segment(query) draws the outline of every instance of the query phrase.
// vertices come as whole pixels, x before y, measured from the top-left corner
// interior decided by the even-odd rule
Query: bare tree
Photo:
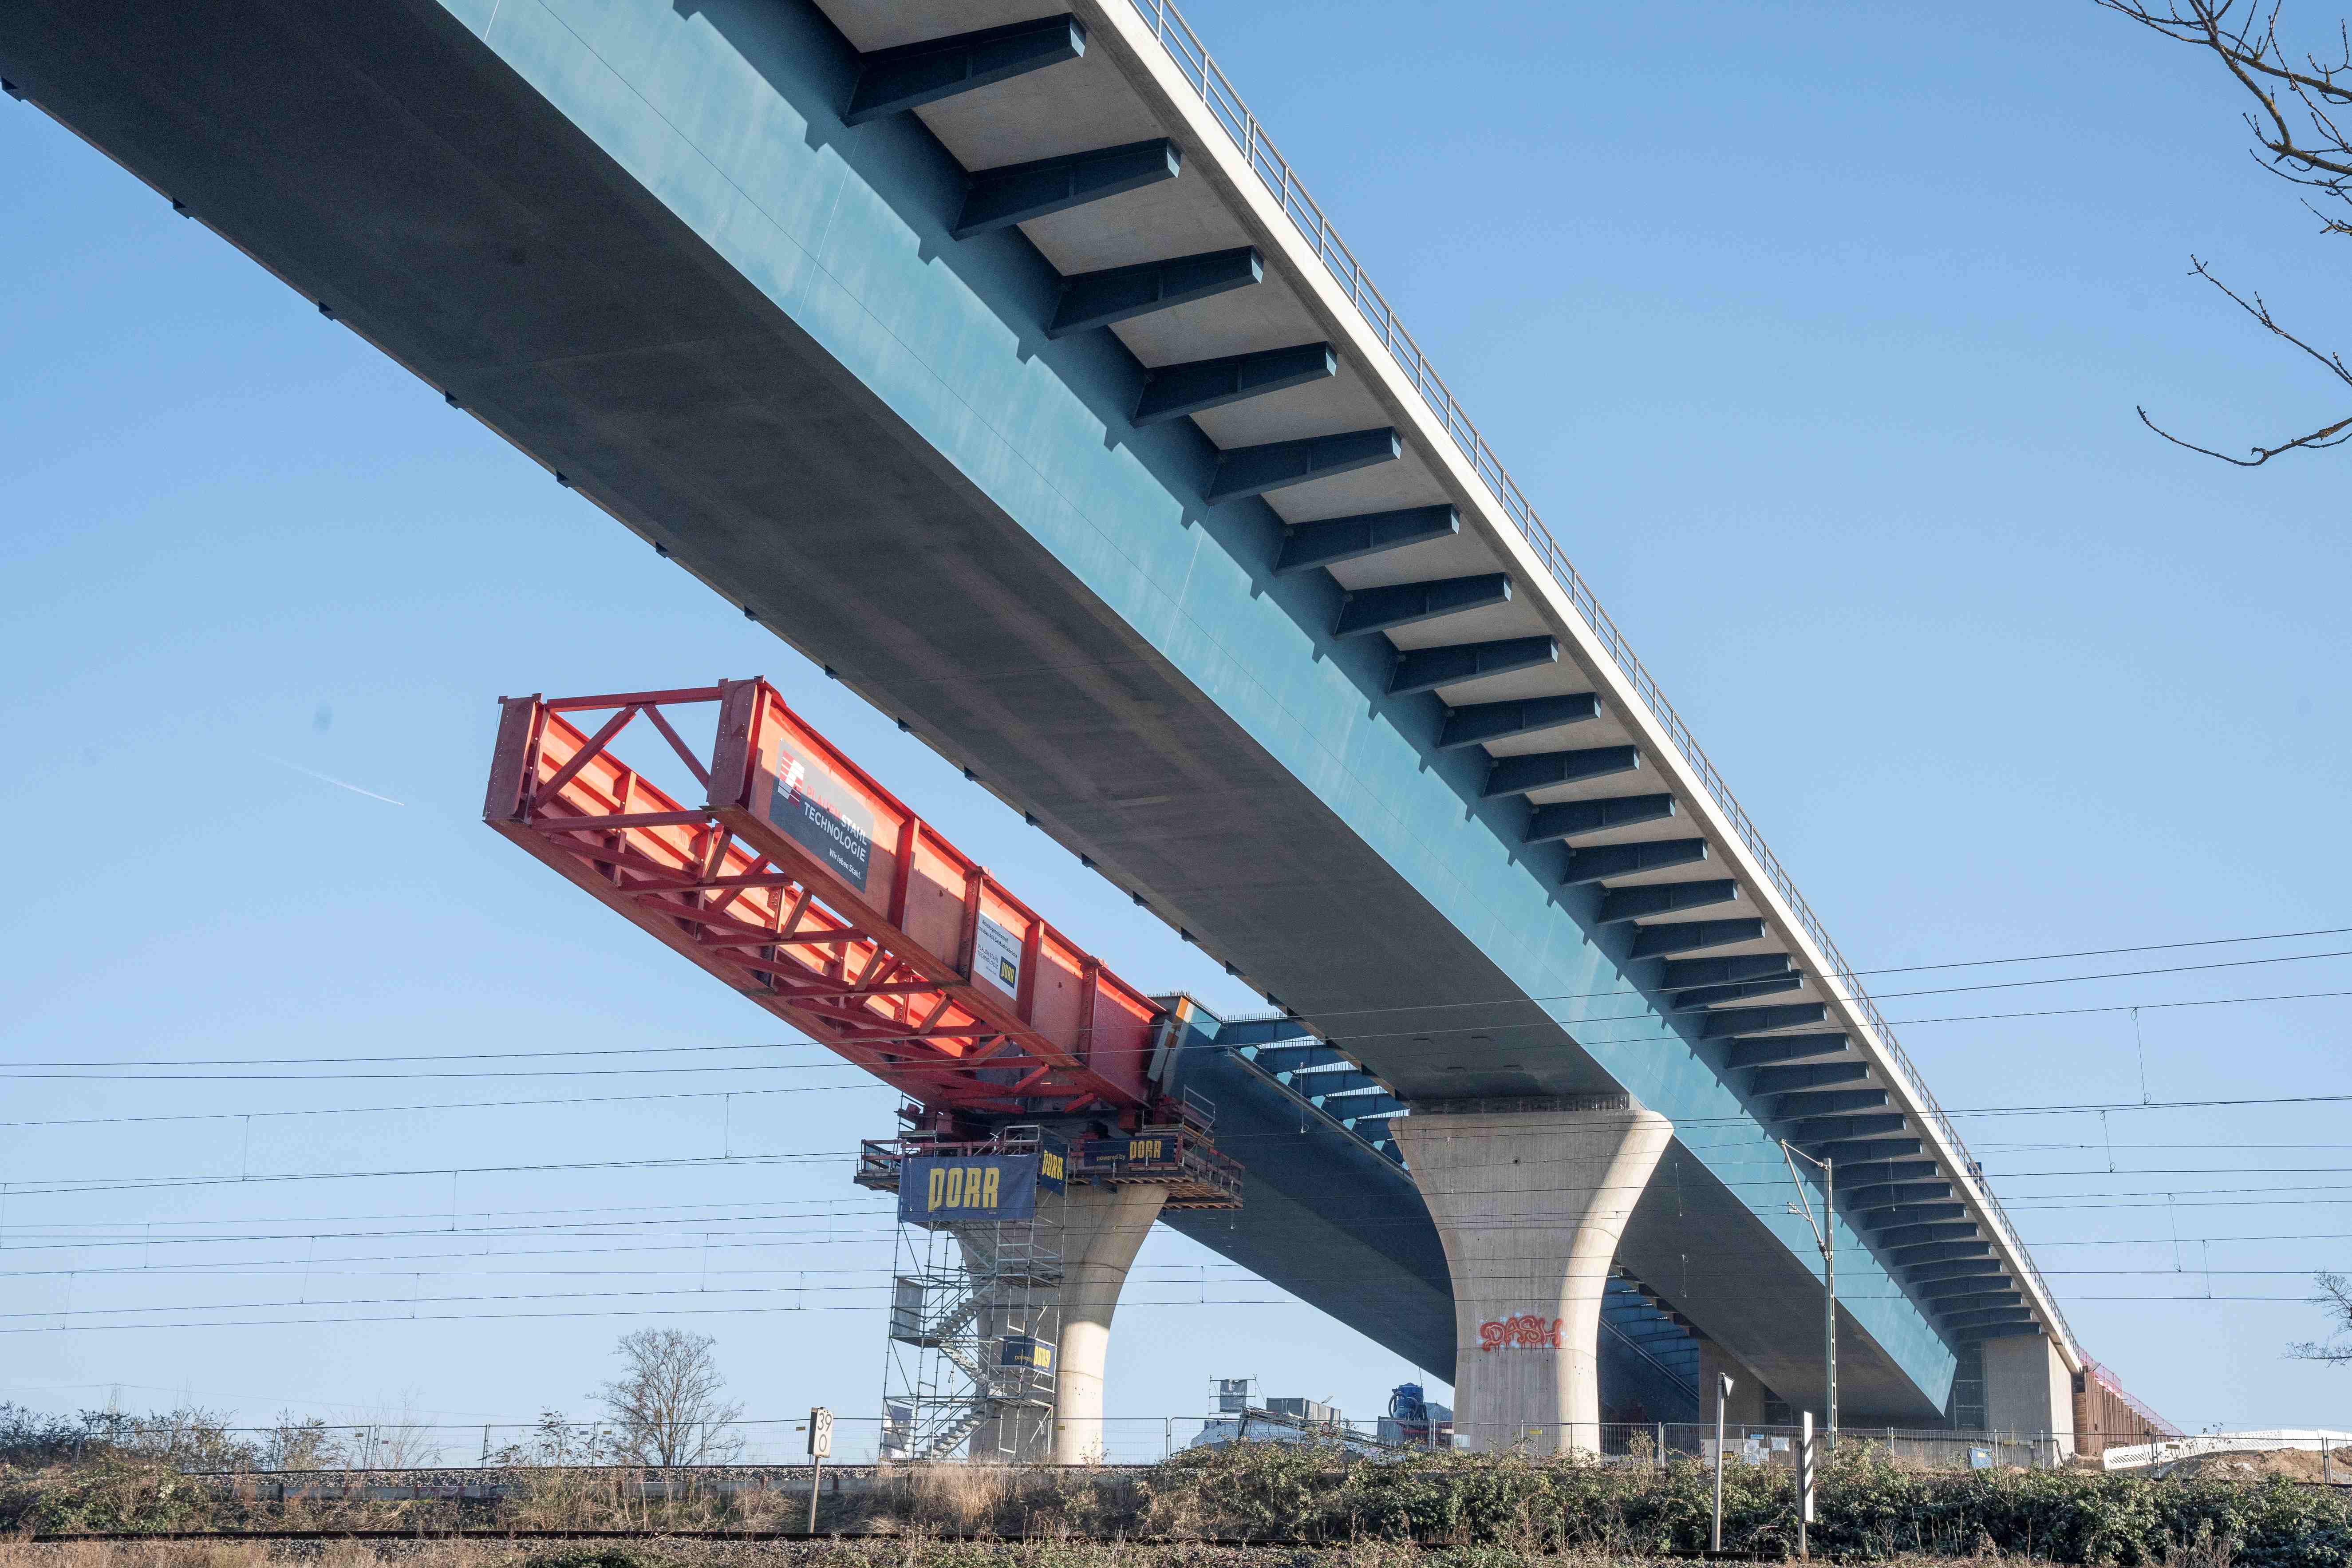
[[[401,1470],[436,1467],[442,1462],[442,1447],[433,1429],[421,1419],[416,1408],[417,1390],[404,1391],[396,1408],[388,1404],[369,1414],[378,1417],[353,1428],[347,1458],[353,1468],[376,1470]]]
[[[277,1471],[341,1468],[344,1461],[342,1446],[320,1416],[298,1417],[289,1411],[280,1411],[275,1425],[264,1433],[260,1445],[261,1468]]]
[[[724,1381],[715,1363],[712,1337],[674,1329],[643,1329],[623,1336],[615,1348],[624,1363],[624,1375],[596,1391],[614,1426],[611,1447],[621,1462],[663,1467],[728,1462],[741,1450],[741,1439],[732,1427],[742,1407],[721,1400]]]
[[[611,1431],[589,1423],[574,1423],[562,1412],[542,1409],[536,1426],[523,1441],[506,1445],[485,1455],[485,1465],[504,1468],[584,1467],[601,1463],[614,1446]]]
[[[2291,1346],[2288,1352],[2291,1358],[2352,1366],[2352,1279],[2339,1274],[2322,1271],[2315,1278],[2322,1293],[2313,1302],[2324,1308],[2336,1320],[2327,1339],[2320,1342],[2306,1342]]]
[[[2255,102],[2243,117],[2256,144],[2260,165],[2304,191],[2304,202],[2327,234],[2352,237],[2352,131],[2344,121],[2352,105],[2352,35],[2339,20],[2336,48],[2326,57],[2289,48],[2280,41],[2278,25],[2284,0],[2094,0],[2096,4],[2176,41],[2206,50]],[[2347,388],[2352,388],[2352,374],[2340,353],[2323,350],[2280,324],[2258,291],[2239,292],[2192,255],[2192,271],[2220,290],[2265,331],[2300,350]],[[2157,425],[2141,407],[2138,416],[2155,433],[2178,446],[2240,466],[2256,467],[2286,451],[2331,447],[2352,439],[2352,415],[2270,446],[2255,445],[2243,458],[2187,441]]]

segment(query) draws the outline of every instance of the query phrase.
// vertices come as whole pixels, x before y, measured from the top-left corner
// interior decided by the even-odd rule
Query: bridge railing
[[[2011,1254],[2032,1278],[2060,1330],[2071,1342],[2072,1331],[2004,1209],[1969,1156],[1965,1143],[1861,983],[1727,784],[1462,406],[1180,12],[1167,0],[1129,0],[1166,52],[1372,330],[1636,690],[1824,957],[1850,1005],[1864,1018],[1905,1079],[1915,1103],[1966,1162],[1966,1175],[2005,1235]]]

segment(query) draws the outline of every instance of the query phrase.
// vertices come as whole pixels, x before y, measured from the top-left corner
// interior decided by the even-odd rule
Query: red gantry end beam
[[[772,1013],[929,1109],[994,1114],[1144,1112],[1153,1098],[1147,1072],[1165,1013],[1029,909],[801,720],[763,679],[703,688],[562,699],[505,699],[484,820],[614,910]],[[682,803],[651,785],[614,752],[614,742],[642,715],[708,791],[703,805]],[[716,740],[707,759],[687,745],[671,716],[677,708],[717,703]]]

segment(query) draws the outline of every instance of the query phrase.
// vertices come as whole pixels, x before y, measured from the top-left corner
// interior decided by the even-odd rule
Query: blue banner
[[[1182,1144],[1177,1136],[1164,1132],[1087,1140],[1080,1147],[1080,1169],[1087,1173],[1099,1172],[1129,1174],[1178,1173],[1182,1170]]]
[[[913,1156],[903,1162],[898,1194],[898,1217],[902,1222],[945,1223],[1029,1219],[1034,1217],[1041,1162],[1038,1154],[1013,1156]]]
[[[1007,1369],[1033,1370],[1051,1374],[1055,1365],[1055,1345],[1028,1335],[1007,1335],[1000,1341],[999,1366]]]

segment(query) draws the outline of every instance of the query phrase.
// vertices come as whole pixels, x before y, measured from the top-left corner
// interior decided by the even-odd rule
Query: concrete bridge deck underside
[[[1284,521],[1261,500],[1202,500],[1218,451],[1193,424],[1129,425],[1142,367],[1107,332],[1048,339],[1058,275],[1018,231],[950,238],[963,174],[923,127],[903,118],[848,131],[835,115],[856,67],[848,44],[803,0],[379,0],[364,6],[28,0],[0,21],[0,65],[34,100],[930,742],[1411,1099],[1627,1090],[1681,1129],[1623,1237],[1625,1262],[1788,1397],[1818,1381],[1818,1285],[1808,1237],[1782,1215],[1777,1150],[1707,1058],[1626,975],[1628,930],[1592,925],[1590,904],[1530,865],[1468,758],[1431,748],[1436,698],[1387,695],[1390,651],[1328,635],[1342,590],[1326,576],[1275,574]],[[1928,1419],[1944,1403],[1952,1358],[1933,1329],[1849,1232],[1841,1375],[1855,1415]],[[1300,1232],[1349,1240],[1346,1206],[1325,1204]],[[1349,1243],[1368,1296],[1394,1252]],[[1242,1211],[1302,1225],[1297,1203]]]

